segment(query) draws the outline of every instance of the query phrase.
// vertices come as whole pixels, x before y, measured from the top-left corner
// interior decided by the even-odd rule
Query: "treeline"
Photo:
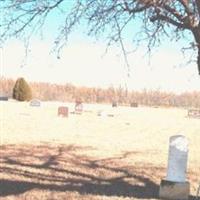
[[[90,103],[110,103],[115,101],[119,104],[123,105],[127,105],[133,102],[136,102],[141,105],[154,106],[163,106],[186,107],[195,107],[200,108],[200,92],[190,92],[179,94],[170,93],[158,91],[152,91],[144,90],[139,92],[137,91],[131,91],[127,92],[124,88],[120,87],[116,88],[112,87],[105,89],[100,88],[78,87],[68,83],[64,85],[45,83],[37,83],[31,82],[29,84],[32,90],[33,98],[35,98],[46,101],[46,100],[59,101],[63,101],[74,102],[77,98],[82,100],[83,102]],[[12,91],[16,80],[11,79],[1,78],[0,83],[1,87],[0,90],[0,94],[3,94],[12,97]]]

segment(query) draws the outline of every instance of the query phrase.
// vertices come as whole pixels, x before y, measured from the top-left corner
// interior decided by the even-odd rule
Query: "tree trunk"
[[[199,76],[200,74],[200,43],[198,46],[198,55],[197,60],[198,70]]]
[[[197,27],[196,27],[192,30],[195,40],[197,44],[198,52],[197,60],[198,72],[200,76],[200,25]]]

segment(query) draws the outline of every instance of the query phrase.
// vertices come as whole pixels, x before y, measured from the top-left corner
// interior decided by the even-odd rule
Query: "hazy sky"
[[[117,87],[120,85],[124,86],[126,83],[130,89],[140,90],[141,89],[156,89],[173,91],[177,92],[197,90],[200,90],[200,78],[197,72],[197,67],[195,63],[186,65],[182,54],[174,48],[169,49],[162,48],[149,59],[149,57],[144,55],[144,49],[140,49],[136,52],[129,55],[129,61],[131,65],[131,75],[129,79],[127,76],[127,69],[123,57],[117,47],[114,47],[109,50],[107,54],[104,54],[106,47],[104,43],[96,43],[88,41],[75,41],[71,43],[63,49],[60,59],[57,59],[55,54],[49,54],[51,47],[47,42],[37,40],[32,44],[27,58],[25,60],[23,43],[17,41],[13,41],[6,45],[1,51],[1,56],[3,59],[1,70],[1,74],[6,77],[16,78],[21,76],[25,77],[28,81],[38,81],[58,83],[71,83],[77,85],[92,86],[107,87],[112,85]]]
[[[127,85],[129,89],[140,90],[145,88],[148,89],[155,89],[178,92],[191,91],[195,90],[200,91],[200,76],[198,75],[196,63],[186,63],[187,60],[180,51],[180,47],[183,43],[172,42],[172,43],[165,42],[164,46],[161,46],[149,59],[148,55],[144,56],[146,50],[142,47],[135,52],[130,54],[128,58],[131,68],[131,75],[129,79],[127,76],[127,69],[120,48],[116,46],[110,48],[106,55],[104,53],[106,49],[106,45],[101,39],[97,42],[83,34],[85,24],[77,29],[70,39],[68,45],[63,48],[60,59],[57,59],[55,54],[50,54],[51,47],[50,42],[51,35],[55,34],[57,29],[56,25],[61,16],[54,14],[50,16],[49,21],[44,29],[45,36],[45,40],[39,40],[37,35],[30,44],[27,58],[25,60],[25,50],[23,42],[13,40],[7,43],[4,47],[0,49],[1,57],[1,76],[7,77],[15,79],[22,76],[29,81],[37,81],[57,83],[71,83],[77,85],[101,87],[106,87],[113,86],[118,87],[119,85],[123,86]],[[132,26],[130,32],[125,35],[127,38],[131,34]],[[133,46],[129,42],[127,46]],[[196,55],[194,53],[194,59],[196,59]]]

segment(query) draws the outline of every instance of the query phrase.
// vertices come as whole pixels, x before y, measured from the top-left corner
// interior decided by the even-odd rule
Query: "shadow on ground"
[[[1,146],[0,151],[0,159],[1,163],[0,168],[0,197],[7,197],[11,195],[19,195],[32,190],[36,190],[60,192],[76,192],[80,194],[86,194],[107,196],[130,197],[144,199],[158,198],[159,185],[154,181],[154,177],[159,176],[159,173],[165,171],[163,168],[156,168],[149,165],[146,166],[138,164],[131,166],[127,164],[130,156],[138,155],[138,152],[125,152],[121,155],[117,157],[102,159],[98,159],[93,157],[87,156],[87,151],[92,151],[92,147],[85,147],[70,145],[69,146],[61,145],[54,146],[49,144],[42,144],[40,145],[9,145]]]

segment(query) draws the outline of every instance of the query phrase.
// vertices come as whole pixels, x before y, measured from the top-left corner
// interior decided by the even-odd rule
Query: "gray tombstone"
[[[34,100],[31,100],[29,105],[33,107],[40,107],[41,105],[41,101],[37,99],[32,99]]]
[[[6,96],[0,96],[0,101],[8,101],[8,97]]]

